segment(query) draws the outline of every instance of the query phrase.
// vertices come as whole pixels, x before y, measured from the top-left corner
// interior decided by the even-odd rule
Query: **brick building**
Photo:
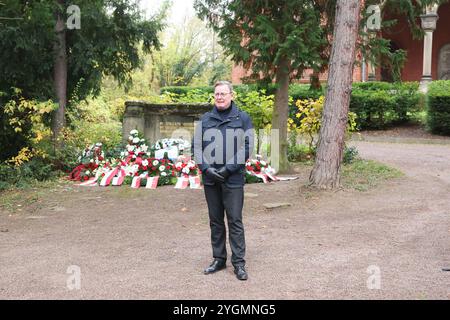
[[[391,39],[391,50],[402,49],[407,52],[407,58],[402,71],[401,77],[403,81],[420,81],[422,88],[426,89],[426,84],[433,80],[438,80],[443,79],[450,80],[450,3],[444,3],[439,6],[437,5],[427,9],[427,12],[421,16],[421,22],[422,28],[425,32],[425,38],[418,40],[414,40],[411,33],[408,23],[405,17],[398,17],[398,24],[388,33],[383,33],[383,38]],[[374,68],[369,64],[364,63],[360,60],[361,64],[355,66],[352,79],[356,82],[371,80],[389,81],[389,72],[380,68]],[[232,82],[236,84],[241,83],[241,79],[248,73],[242,66],[235,65],[232,70]],[[299,82],[304,83],[308,83],[311,70],[306,70]],[[322,81],[326,81],[327,77],[326,71],[318,77]]]

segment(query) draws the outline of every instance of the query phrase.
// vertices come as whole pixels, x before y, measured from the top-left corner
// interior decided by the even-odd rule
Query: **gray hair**
[[[228,81],[217,81],[214,86],[214,90],[217,86],[222,86],[224,85],[228,87],[231,93],[233,92],[233,88],[232,84]]]

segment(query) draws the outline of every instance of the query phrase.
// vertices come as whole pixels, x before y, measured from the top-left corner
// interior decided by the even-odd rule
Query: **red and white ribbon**
[[[174,188],[181,189],[186,189],[189,183],[189,178],[184,176],[180,176],[182,177],[178,177],[177,180],[176,184]]]
[[[201,181],[200,176],[189,176],[189,184],[191,189],[202,189],[201,185]]]
[[[125,176],[125,170],[123,169],[119,169],[116,177],[113,177],[111,185],[112,184],[114,186],[121,186],[123,183]]]
[[[268,183],[269,182],[268,180],[268,176],[266,174],[262,173],[261,172],[257,173],[253,171],[248,171],[250,174],[258,178],[262,179],[264,183]]]
[[[159,177],[160,176],[153,176],[151,177],[147,177],[147,183],[145,188],[150,189],[156,189],[158,183]]]
[[[138,176],[136,176],[132,179],[132,183],[131,186],[133,188],[140,188],[140,186],[142,178],[146,178],[148,174],[149,173],[144,173]]]
[[[97,184],[97,178],[95,177],[90,177],[92,178],[88,178],[90,179],[79,184],[77,185],[82,186],[96,186]]]
[[[119,169],[117,168],[111,170],[106,173],[105,174],[100,183],[100,186],[109,186],[114,176],[118,173]]]
[[[270,173],[266,173],[267,177],[273,181],[279,181],[279,178],[275,176]]]

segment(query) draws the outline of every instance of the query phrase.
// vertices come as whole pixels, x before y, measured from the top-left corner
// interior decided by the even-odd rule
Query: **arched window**
[[[446,43],[448,44],[443,45],[440,50],[439,52],[438,63],[438,80],[450,80],[450,43]]]

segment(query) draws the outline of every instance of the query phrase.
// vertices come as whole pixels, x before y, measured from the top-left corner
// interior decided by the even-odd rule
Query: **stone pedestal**
[[[213,106],[209,104],[153,104],[140,101],[126,101],[126,108],[123,121],[123,142],[127,140],[131,130],[136,129],[143,134],[147,141],[151,144],[162,138],[182,138],[189,141],[193,135],[194,129],[194,121],[198,120],[201,115],[211,110]]]

